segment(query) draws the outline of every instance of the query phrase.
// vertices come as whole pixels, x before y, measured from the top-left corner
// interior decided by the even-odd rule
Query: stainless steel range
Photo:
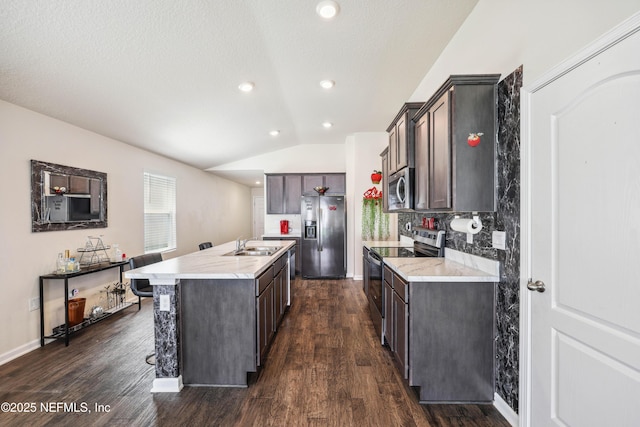
[[[368,298],[371,317],[376,331],[381,338],[381,342],[384,343],[382,324],[382,320],[384,316],[383,267],[384,258],[430,257],[444,257],[445,240],[446,234],[444,230],[432,230],[416,227],[412,231],[414,242],[413,246],[405,247],[371,247],[366,258],[365,256],[364,275],[365,283],[364,288]]]

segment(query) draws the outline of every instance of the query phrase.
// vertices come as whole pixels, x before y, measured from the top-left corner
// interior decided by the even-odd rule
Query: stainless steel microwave
[[[409,211],[413,210],[413,194],[414,168],[406,167],[390,176],[388,180],[388,191],[387,189],[388,207],[389,211]]]

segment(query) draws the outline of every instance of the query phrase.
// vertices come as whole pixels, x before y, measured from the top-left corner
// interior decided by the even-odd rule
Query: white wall
[[[0,363],[38,345],[40,328],[39,311],[28,311],[28,300],[38,296],[38,276],[54,271],[57,253],[82,247],[88,235],[103,235],[106,244],[118,243],[127,255],[131,256],[143,253],[143,171],[152,171],[177,178],[177,250],[164,256],[171,257],[195,251],[201,241],[210,240],[216,244],[232,240],[247,233],[251,226],[251,189],[178,162],[153,154],[0,100],[0,173],[3,190],[0,212],[0,321],[5,325],[0,342]],[[105,172],[108,176],[108,227],[100,229],[32,233],[30,206],[30,159]],[[86,304],[97,303],[99,288],[117,281],[117,269],[73,279],[70,285],[81,290],[80,296],[89,298]],[[51,333],[51,328],[64,322],[62,280],[46,287],[53,290],[45,295],[47,321],[45,333]]]
[[[411,97],[411,101],[426,101],[451,74],[500,73],[505,76],[523,64],[523,81],[525,86],[574,53],[636,12],[640,10],[640,0],[515,0],[481,0],[476,6]]]
[[[301,144],[295,146],[252,157],[213,168],[210,170],[262,170],[266,173],[343,173],[346,167],[345,158],[345,149],[344,144]]]
[[[381,184],[377,185],[373,184],[370,177],[374,169],[378,170],[382,169],[380,154],[388,144],[388,134],[384,132],[373,132],[371,133],[357,133],[347,138],[346,144],[347,170],[347,192],[350,196],[348,200],[348,219],[347,223],[348,235],[348,274],[358,280],[362,279],[362,235],[361,231],[362,223],[362,201],[365,191],[375,186],[379,190],[385,191]],[[390,227],[391,233],[390,240],[397,240],[397,214],[392,214],[390,218]]]

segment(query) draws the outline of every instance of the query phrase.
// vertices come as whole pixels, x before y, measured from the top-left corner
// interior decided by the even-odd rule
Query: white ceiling
[[[341,0],[339,16],[328,22],[315,13],[316,0],[60,0],[54,1],[0,0],[0,98],[80,127],[204,169],[298,144],[343,143],[350,133],[384,131],[402,105],[408,99],[455,32],[474,7],[478,0]],[[255,82],[255,90],[248,94],[239,92],[238,85],[245,80]],[[234,179],[252,186],[254,177],[240,170]],[[318,85],[321,79],[333,79],[337,85],[328,92]],[[333,122],[333,129],[323,129],[322,121]],[[269,135],[271,129],[281,130],[277,138]]]

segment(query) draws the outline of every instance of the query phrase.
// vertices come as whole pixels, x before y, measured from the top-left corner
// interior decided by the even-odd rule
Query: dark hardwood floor
[[[153,349],[151,300],[144,300],[142,311],[130,308],[74,336],[68,348],[61,341],[49,344],[0,367],[0,402],[9,402],[17,412],[0,411],[0,426],[172,426],[176,425],[217,426],[509,426],[506,421],[492,405],[419,405],[412,389],[404,385],[387,349],[381,347],[371,324],[361,282],[349,280],[298,280],[293,285],[294,301],[273,342],[264,369],[253,375],[249,388],[213,388],[185,387],[181,393],[150,393],[155,370],[143,360]]]

